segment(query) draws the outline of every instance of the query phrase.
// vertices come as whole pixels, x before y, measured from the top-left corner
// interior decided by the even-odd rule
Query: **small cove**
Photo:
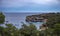
[[[11,23],[18,28],[21,28],[22,23],[20,22],[24,22],[26,25],[30,25],[25,21],[26,17],[27,16],[32,15],[36,15],[40,13],[4,13],[5,17],[5,21],[8,21],[8,23]],[[32,22],[38,29],[40,25],[41,26],[42,23],[43,25],[43,22]]]

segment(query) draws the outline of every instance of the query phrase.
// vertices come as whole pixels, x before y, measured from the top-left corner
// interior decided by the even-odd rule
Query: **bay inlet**
[[[26,18],[26,16],[35,15],[39,14],[39,13],[4,13],[5,16],[5,21],[8,21],[8,23],[12,23],[14,26],[16,26],[17,28],[21,28],[22,23],[21,22],[24,22],[26,25],[29,25],[30,24],[25,21]],[[41,26],[41,24],[43,24],[43,22],[32,22],[37,27],[38,30],[39,26]],[[41,13],[40,13],[41,14]]]

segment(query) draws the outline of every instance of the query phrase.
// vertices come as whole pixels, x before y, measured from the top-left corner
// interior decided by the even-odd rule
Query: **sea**
[[[7,22],[7,23],[10,23],[12,24],[18,28],[21,28],[23,24],[22,23],[23,22],[24,24],[29,25],[29,23],[25,21],[25,20],[27,16],[30,16],[30,15],[37,15],[42,13],[4,13],[5,16],[5,24]],[[40,25],[41,26],[43,24],[43,22],[29,22],[34,24],[37,27],[38,30]],[[8,22],[7,21],[8,21]]]

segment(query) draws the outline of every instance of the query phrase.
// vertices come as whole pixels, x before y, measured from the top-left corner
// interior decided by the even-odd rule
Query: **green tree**
[[[37,31],[38,33],[36,26],[33,24],[28,25],[24,24],[23,24],[21,29],[20,30],[21,36],[37,36]]]
[[[1,11],[0,13],[0,24],[3,24],[5,21],[5,16]]]
[[[4,23],[5,19],[5,17],[3,13],[1,11],[0,13],[0,25],[2,25]],[[5,27],[0,26],[0,35],[3,36],[4,36],[4,30],[3,32],[4,28]]]
[[[19,36],[19,33],[17,28],[11,24],[6,24],[5,33],[6,36]]]
[[[4,31],[4,27],[0,26],[0,34],[1,36],[5,36]]]
[[[60,36],[60,24],[58,24],[60,23],[56,24],[54,29],[56,29],[54,31],[57,36]]]
[[[20,28],[20,30],[21,36],[30,36],[30,33],[29,28],[25,23],[24,25],[23,23],[22,28]]]
[[[30,35],[33,36],[37,36],[37,29],[35,25],[31,23],[30,23],[29,27],[30,31]]]

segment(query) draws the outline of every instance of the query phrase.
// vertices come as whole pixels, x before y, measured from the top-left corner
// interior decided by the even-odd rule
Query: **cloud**
[[[32,2],[31,0],[2,0],[2,7],[17,7],[26,6],[33,3]]]
[[[19,0],[2,0],[2,6],[3,6],[7,7],[5,6],[11,7],[18,6],[16,7],[20,6],[24,5],[22,6],[27,5],[25,3],[27,2],[25,2],[22,0],[23,1]]]
[[[35,5],[33,6],[40,5],[50,5],[55,4],[59,4],[60,1],[56,0],[2,0],[2,5],[1,3],[2,7],[17,7],[28,6],[32,6]]]
[[[49,5],[50,4],[58,4],[58,1],[56,0],[33,0],[34,3],[39,4]]]

